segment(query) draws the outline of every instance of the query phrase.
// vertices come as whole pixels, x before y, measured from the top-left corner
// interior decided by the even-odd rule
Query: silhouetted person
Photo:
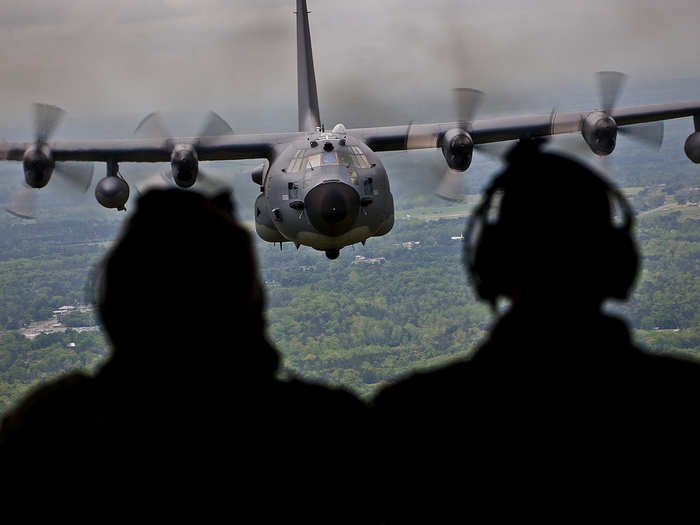
[[[365,405],[345,391],[276,377],[280,357],[264,338],[263,295],[249,233],[234,220],[230,196],[211,198],[180,190],[155,190],[143,195],[121,236],[105,258],[97,277],[97,304],[100,318],[114,351],[94,376],[76,372],[38,388],[6,417],[0,435],[0,461],[4,480],[12,480],[13,489],[31,498],[51,516],[88,517],[98,522],[111,517],[186,518],[204,522],[219,521],[329,523],[369,522],[364,482]]]
[[[647,354],[633,346],[625,322],[601,311],[607,299],[626,299],[638,273],[638,254],[632,234],[633,215],[623,195],[605,180],[581,164],[561,155],[541,152],[537,142],[523,142],[510,151],[507,167],[493,179],[465,234],[465,263],[478,297],[492,305],[506,299],[510,306],[472,357],[431,371],[416,373],[383,389],[376,397],[373,410],[383,435],[381,448],[388,474],[383,483],[384,518],[389,522],[437,523],[486,515],[489,521],[543,519],[567,522],[582,518],[620,518],[662,510],[672,513],[683,499],[681,475],[693,454],[682,440],[695,438],[700,388],[700,367],[694,363]]]

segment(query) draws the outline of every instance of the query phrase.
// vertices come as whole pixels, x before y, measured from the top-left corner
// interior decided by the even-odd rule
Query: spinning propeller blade
[[[151,112],[143,118],[134,130],[134,134],[143,138],[170,138],[171,135],[164,124],[161,116],[159,112]]]
[[[663,144],[664,132],[664,122],[661,121],[638,124],[627,126],[619,127],[618,132],[649,147],[659,150]]]
[[[53,134],[55,130],[65,116],[65,111],[58,107],[46,104],[37,103],[33,104],[34,116],[34,130],[35,142],[40,143],[46,143]]]
[[[17,217],[24,219],[35,219],[36,199],[36,190],[22,183],[22,186],[15,192],[9,205],[6,209],[7,212]]]
[[[599,96],[601,104],[601,109],[609,114],[614,108],[627,78],[625,74],[614,71],[601,71],[596,74],[599,90]]]
[[[175,145],[172,135],[165,124],[160,112],[152,112],[145,117],[136,128],[134,133],[143,137],[154,138],[166,138],[172,149]],[[209,138],[234,134],[230,125],[217,113],[210,111],[207,115],[194,142],[194,147],[205,144]],[[137,191],[142,194],[149,189],[160,187],[178,187],[172,175],[173,171],[169,170],[152,176],[137,184]],[[196,180],[192,188],[207,193],[213,193],[219,191],[227,187],[208,175],[198,168]]]
[[[56,106],[36,102],[33,106],[34,120],[34,136],[35,144],[39,145],[47,143],[66,114],[64,110]],[[86,193],[91,185],[94,167],[93,163],[67,162],[56,162],[53,171],[67,183],[70,190],[82,193]],[[16,216],[30,219],[35,217],[36,199],[35,189],[24,184],[14,194],[7,211]]]
[[[206,119],[198,136],[201,144],[202,137],[216,137],[226,135],[230,135],[234,133],[230,125],[221,117],[217,113],[210,111],[207,115]]]
[[[86,193],[89,189],[92,182],[94,170],[94,165],[91,163],[69,162],[57,162],[55,166],[56,173],[62,176],[65,181],[69,184],[71,188],[82,193]]]

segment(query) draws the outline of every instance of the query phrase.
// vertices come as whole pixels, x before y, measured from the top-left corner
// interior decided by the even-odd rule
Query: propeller
[[[465,200],[466,194],[464,169],[470,165],[472,151],[476,150],[493,158],[502,158],[512,143],[473,144],[470,136],[464,137],[464,133],[457,133],[458,129],[469,135],[476,116],[482,104],[484,96],[482,91],[467,87],[457,87],[452,90],[453,108],[457,121],[455,129],[447,132],[452,136],[443,136],[443,143],[451,139],[450,148],[442,147],[446,161],[450,157],[447,167],[443,164],[432,173],[440,179],[435,195],[445,200],[461,202]],[[468,33],[460,23],[460,18],[451,12],[445,18],[446,45],[442,47],[440,53],[446,55],[452,64],[453,81],[459,86],[464,86],[470,81],[464,72],[477,69],[469,67],[474,54],[471,50],[475,48],[464,38]],[[436,147],[437,137],[421,136],[420,126],[414,126],[410,123],[408,128],[407,149],[421,145],[425,147]],[[467,162],[451,163],[453,153],[455,153]],[[458,150],[451,149],[456,146]]]
[[[627,75],[614,71],[601,71],[596,74],[599,90],[602,111],[609,114],[614,110],[620,94],[627,80]],[[664,124],[662,120],[655,122],[631,125],[618,127],[618,132],[642,143],[646,145],[657,149],[661,147],[663,141],[664,129]]]
[[[586,160],[592,159],[594,165],[605,177],[610,177],[612,164],[608,155],[593,152],[579,132],[575,134],[556,135],[551,144],[552,147]],[[613,113],[627,78],[625,74],[614,71],[602,71],[595,74],[599,92],[600,107],[605,117]],[[664,124],[662,120],[657,122],[645,123],[622,126],[616,126],[617,133],[626,136],[644,146],[656,149],[660,148],[663,142],[664,132]],[[570,129],[570,123],[561,123],[556,121],[556,111],[552,113],[552,129],[560,131],[571,132],[578,130]]]
[[[472,128],[472,124],[481,105],[484,95],[482,91],[471,88],[461,88],[452,89],[454,107],[457,118],[456,127],[470,134]],[[461,202],[465,200],[466,194],[464,178],[464,172],[441,164],[434,169],[434,174],[440,181],[434,194],[445,200],[456,202]],[[407,149],[414,149],[419,147],[434,146],[436,141],[436,137],[421,132],[421,127],[409,123],[407,134]],[[512,145],[510,140],[509,142],[478,144],[471,146],[476,150],[493,158],[501,159]]]
[[[196,137],[194,144],[195,146],[206,143],[209,138],[225,135],[230,135],[234,133],[231,127],[223,118],[211,110],[207,115],[198,135]],[[152,112],[142,119],[134,131],[135,134],[146,138],[165,138],[171,145],[173,135],[168,131],[159,112]]]
[[[33,107],[34,119],[34,144],[28,149],[50,153],[48,147],[48,141],[55,131],[65,116],[65,111],[59,107],[47,104],[35,103]],[[56,162],[52,169],[65,182],[68,189],[73,192],[86,193],[92,182],[94,167],[92,163],[70,162]],[[9,206],[5,209],[10,213],[18,217],[30,219],[35,217],[36,201],[36,188],[32,188],[26,182],[14,193]],[[44,185],[50,176],[50,170]]]
[[[193,159],[196,166],[196,174],[193,185],[194,188],[205,192],[213,192],[221,189],[221,184],[198,168],[197,148],[215,137],[233,134],[233,130],[227,122],[215,112],[210,111],[207,115],[198,135],[192,143],[182,144],[176,144],[164,123],[160,113],[152,112],[143,119],[136,128],[134,133],[143,137],[152,138],[165,138],[171,153],[171,158],[175,159],[179,150]],[[137,190],[141,193],[153,187],[178,186],[172,170],[154,175],[150,177],[137,186]]]

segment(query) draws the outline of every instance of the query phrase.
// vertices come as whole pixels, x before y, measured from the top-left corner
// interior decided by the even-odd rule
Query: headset
[[[632,233],[634,214],[626,198],[609,182],[582,164],[564,155],[541,151],[544,140],[521,140],[506,157],[507,165],[504,171],[497,175],[485,191],[483,198],[468,222],[464,236],[465,242],[464,261],[473,286],[478,297],[496,307],[496,302],[500,297],[513,298],[513,292],[524,285],[539,287],[566,287],[582,279],[589,279],[576,293],[584,292],[600,303],[608,298],[622,300],[628,298],[638,274],[639,257]],[[557,181],[566,176],[584,190],[582,195],[590,194],[607,199],[609,219],[593,223],[591,237],[596,242],[576,249],[581,256],[572,256],[570,266],[552,261],[557,243],[556,228],[538,224],[534,235],[546,238],[548,234],[556,238],[547,240],[550,252],[544,253],[514,253],[513,221],[511,216],[510,225],[503,225],[500,210],[496,211],[498,196],[502,202],[507,196],[511,197],[523,183],[539,185],[537,170],[543,166],[543,170],[556,171]],[[533,268],[540,264],[544,267],[554,266],[559,283],[547,282],[549,276],[528,274],[524,267]],[[621,213],[618,221],[612,211],[616,209]],[[587,265],[581,274],[580,260]],[[540,207],[538,217],[547,216]]]

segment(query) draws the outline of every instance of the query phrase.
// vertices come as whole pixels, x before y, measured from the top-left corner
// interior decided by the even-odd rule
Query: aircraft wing
[[[375,151],[392,151],[413,149],[436,148],[440,146],[440,139],[448,130],[458,127],[466,127],[475,145],[494,142],[515,140],[523,138],[541,137],[564,133],[581,132],[583,120],[593,111],[554,113],[546,115],[508,117],[474,121],[467,123],[456,122],[429,124],[411,124],[395,126],[348,129],[349,133],[360,138]],[[685,117],[700,117],[700,100],[684,102],[678,102],[616,109],[609,112],[619,127]]]
[[[122,162],[169,162],[173,144],[195,144],[199,160],[205,161],[216,160],[234,160],[264,158],[271,157],[277,147],[305,134],[298,132],[285,133],[238,134],[196,138],[187,137],[181,138],[176,137],[170,138],[91,141],[52,141],[48,143],[55,161]],[[22,161],[24,153],[33,142],[0,142],[0,160],[9,160]]]

